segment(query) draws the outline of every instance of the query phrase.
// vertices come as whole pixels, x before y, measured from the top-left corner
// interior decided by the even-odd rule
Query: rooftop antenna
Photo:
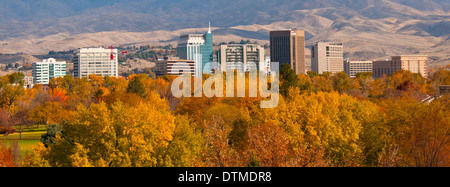
[[[209,21],[209,28],[208,33],[211,33],[211,23]]]

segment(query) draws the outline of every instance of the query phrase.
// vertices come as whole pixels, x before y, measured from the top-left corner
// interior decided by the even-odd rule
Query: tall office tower
[[[318,42],[316,45],[311,46],[311,70],[319,74],[323,74],[323,72],[328,72],[335,73],[344,71],[343,62],[343,44],[341,43]]]
[[[180,36],[180,38],[177,49],[177,55],[180,59],[185,60],[195,60],[195,76],[197,77],[201,76],[203,70],[207,70],[203,73],[210,73],[211,67],[204,67],[209,63],[213,63],[213,36],[211,32],[211,26],[206,34],[189,34]]]
[[[112,49],[96,48],[82,48],[78,49],[73,58],[74,68],[73,76],[78,78],[87,77],[92,74],[104,76],[118,77],[118,50],[116,49],[110,50]],[[110,58],[113,57],[113,59]]]
[[[345,61],[344,62],[344,69],[348,76],[352,77],[352,78],[356,77],[356,74],[361,73],[368,72],[372,72],[373,68],[373,64],[372,61],[353,61],[347,60]]]
[[[242,63],[244,72],[252,69],[256,69],[259,71],[264,71],[264,66],[265,62],[264,55],[264,47],[254,44],[244,44],[246,45],[238,44],[231,44],[229,45],[221,45],[219,50],[217,54],[218,58],[218,62],[219,62],[221,66],[221,70],[224,71],[232,70],[242,68],[236,63]],[[248,63],[252,62],[253,64]]]
[[[304,31],[296,30],[286,30],[282,31],[270,31],[270,44],[271,48],[270,50],[271,62],[277,62],[281,65],[286,63],[291,65],[291,67],[295,70],[296,74],[306,74],[305,53],[305,35]]]
[[[53,78],[60,77],[64,77],[66,74],[66,62],[64,61],[57,61],[53,58],[48,58],[50,59],[45,59],[41,62],[34,62],[32,65],[32,71],[33,83],[36,84],[49,84],[49,81]]]
[[[373,61],[373,70],[374,78],[378,78],[383,76],[383,74],[387,74],[385,75],[390,76],[392,75],[396,72],[402,69],[405,70],[415,73],[421,74],[422,77],[427,77],[428,75],[428,56],[426,55],[403,55],[399,56],[392,56],[392,60],[380,61]]]

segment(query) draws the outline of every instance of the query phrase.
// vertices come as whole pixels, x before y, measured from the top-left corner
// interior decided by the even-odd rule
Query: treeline
[[[393,167],[450,166],[450,111],[449,94],[438,95],[437,86],[450,84],[450,71],[440,69],[427,78],[405,71],[398,72],[392,76],[374,80],[370,74],[360,74],[352,80],[344,73],[319,75],[310,72],[306,75],[297,75],[287,65],[281,69],[280,99],[278,107],[270,109],[260,109],[261,97],[248,97],[240,98],[194,98],[173,98],[170,86],[176,77],[166,76],[153,79],[146,74],[132,75],[127,80],[123,78],[92,76],[88,78],[74,78],[69,75],[51,80],[48,90],[36,85],[33,89],[23,89],[15,76],[0,77],[1,108],[2,126],[17,127],[22,124],[47,124],[48,131],[21,163],[3,161],[11,166],[95,167],[120,167],[137,166],[160,167],[312,167],[324,166]],[[428,95],[440,96],[430,103],[421,103],[422,98]],[[210,76],[204,74],[203,81]]]

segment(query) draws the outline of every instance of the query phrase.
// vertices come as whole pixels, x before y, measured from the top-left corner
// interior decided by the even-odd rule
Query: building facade
[[[379,61],[373,61],[373,70],[374,78],[379,78],[383,76],[385,74],[386,76],[390,76],[394,74],[396,72],[400,70],[404,70],[419,74],[423,77],[428,77],[428,56],[426,55],[402,55],[400,56],[392,56],[391,60]]]
[[[32,89],[34,85],[34,81],[32,80],[34,80],[33,76],[25,76],[24,79],[24,88],[27,88]]]
[[[315,45],[311,46],[311,70],[319,74],[323,74],[324,72],[328,72],[335,73],[344,71],[343,58],[343,43],[321,42],[317,42]]]
[[[265,56],[265,60],[263,70],[265,74],[266,72],[266,74],[271,72],[271,57],[269,56]]]
[[[178,43],[177,51],[177,55],[180,59],[185,60],[195,60],[195,77],[201,76],[202,73],[210,73],[211,67],[206,67],[208,64],[213,62],[213,36],[211,32],[211,27],[206,34],[189,34],[180,36],[180,39]]]
[[[228,45],[221,45],[217,55],[222,71],[226,71],[233,70],[241,68],[246,71],[253,69],[257,69],[259,71],[264,71],[264,65],[265,61],[264,56],[264,47],[254,44],[244,44],[246,45],[238,44],[232,44]],[[237,67],[242,63],[243,67]]]
[[[348,76],[352,77],[352,78],[356,77],[356,74],[361,73],[368,72],[372,72],[373,70],[373,62],[371,61],[353,61],[347,60],[345,61],[344,62],[344,69]]]
[[[118,50],[116,49],[110,50],[112,49],[96,48],[82,48],[77,50],[77,51],[74,55],[73,61],[74,65],[73,76],[80,78],[87,77],[92,74],[103,76],[118,77]],[[110,58],[113,57],[113,59]]]
[[[155,73],[157,76],[170,75],[182,75],[183,73],[187,73],[193,75],[195,74],[195,61],[193,60],[183,60],[178,57],[166,57],[162,60],[158,60],[155,67]]]
[[[428,77],[428,56],[426,55],[402,55],[400,56],[394,56],[392,57],[392,61],[401,63],[401,68],[404,70],[411,71],[409,72],[421,74],[422,77]]]
[[[34,62],[32,65],[32,76],[33,84],[39,84],[48,85],[50,80],[53,78],[60,77],[64,77],[66,74],[66,62],[64,61],[57,61],[53,58],[49,58],[51,59],[45,59],[41,62]]]
[[[305,32],[298,30],[285,30],[281,31],[270,31],[270,46],[271,46],[270,50],[271,62],[277,62],[281,65],[286,63],[291,65],[291,67],[295,70],[296,74],[306,74],[305,53]]]

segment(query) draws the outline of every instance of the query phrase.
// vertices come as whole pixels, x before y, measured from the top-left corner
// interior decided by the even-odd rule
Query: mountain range
[[[210,21],[213,25],[214,43],[247,39],[261,43],[268,43],[270,30],[293,29],[305,30],[307,47],[319,41],[327,41],[344,42],[345,57],[357,60],[383,59],[393,55],[408,54],[425,54],[430,56],[431,66],[450,64],[450,0],[283,0],[116,0],[16,0],[12,1],[0,0],[0,53],[17,53],[38,54],[47,53],[51,50],[59,51],[90,46],[146,44],[175,44],[180,34],[205,32]]]

